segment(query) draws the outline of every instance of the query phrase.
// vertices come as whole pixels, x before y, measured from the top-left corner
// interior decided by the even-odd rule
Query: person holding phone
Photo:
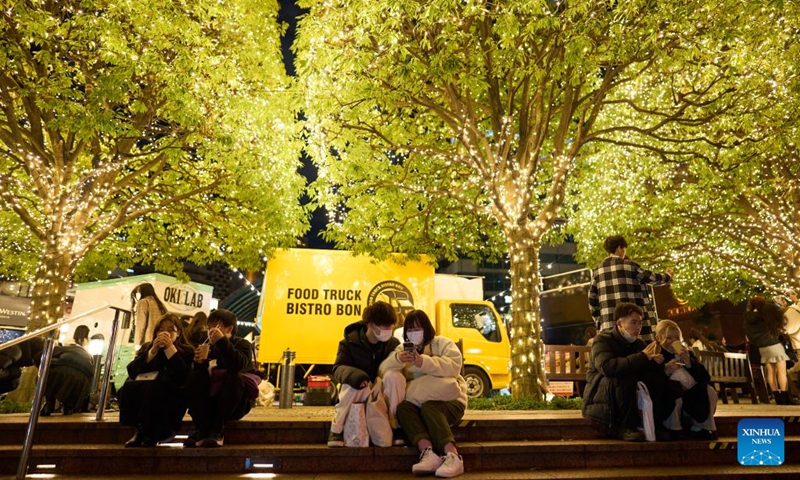
[[[674,321],[662,320],[655,327],[655,341],[644,350],[662,354],[664,361],[662,370],[653,372],[645,377],[644,381],[651,395],[657,440],[676,440],[682,436],[704,440],[712,440],[717,438],[714,416],[716,408],[717,398],[716,390],[709,385],[710,374],[690,350],[684,345],[680,328]]]
[[[429,317],[422,310],[413,310],[406,315],[403,329],[404,343],[381,364],[380,372],[384,375],[394,372],[402,372],[407,380],[405,400],[397,407],[397,418],[407,437],[420,452],[419,462],[411,466],[414,474],[435,474],[438,478],[448,478],[458,476],[464,472],[463,458],[459,455],[451,427],[461,420],[467,405],[467,389],[465,380],[460,374],[463,363],[461,352],[451,339],[437,335]]]

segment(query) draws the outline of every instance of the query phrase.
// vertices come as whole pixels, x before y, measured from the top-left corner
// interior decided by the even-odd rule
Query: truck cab
[[[464,375],[468,389],[468,397],[488,397],[492,390],[508,388],[510,380],[509,362],[510,354],[510,343],[506,329],[492,303],[485,301],[455,300],[439,300],[436,304],[436,330],[438,334],[462,343],[462,350],[464,362]]]

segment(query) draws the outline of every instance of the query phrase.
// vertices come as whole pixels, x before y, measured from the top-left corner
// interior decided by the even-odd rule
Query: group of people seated
[[[451,428],[462,419],[467,405],[467,387],[461,372],[463,360],[460,350],[451,339],[437,335],[430,319],[424,311],[416,310],[407,313],[402,320],[403,344],[392,334],[399,323],[395,309],[386,302],[378,301],[364,309],[362,320],[345,327],[344,337],[339,343],[333,374],[334,380],[341,386],[328,441],[330,447],[345,446],[343,432],[352,404],[366,401],[380,376],[382,392],[387,401],[389,422],[393,430],[393,445],[404,445],[407,440],[420,451],[419,461],[411,467],[414,474],[434,474],[438,477],[451,478],[464,472],[463,460],[459,454]]]
[[[77,327],[71,340],[62,345],[56,345],[53,349],[48,377],[44,387],[41,415],[48,416],[59,410],[64,416],[87,410],[94,369],[93,360],[86,349],[89,342],[89,328],[82,325]],[[19,344],[0,351],[0,395],[16,390],[20,383],[23,367],[40,366],[45,343],[44,337],[32,338]]]
[[[254,368],[254,346],[245,339],[235,336],[237,321],[236,315],[225,309],[216,309],[207,316],[207,325],[196,330],[197,334],[190,339],[185,330],[183,321],[175,314],[166,314],[153,324],[151,340],[145,332],[144,341],[134,359],[127,367],[129,377],[118,393],[121,424],[136,428],[134,434],[126,443],[125,447],[151,447],[171,440],[179,430],[187,408],[195,428],[184,442],[184,447],[218,447],[223,445],[223,429],[227,422],[240,419],[250,411],[253,397],[251,393],[252,383],[246,378]]]
[[[714,417],[717,398],[714,388],[709,385],[710,375],[691,350],[683,345],[680,327],[672,321],[662,320],[656,324],[653,342],[648,345],[639,337],[642,328],[644,313],[642,308],[632,303],[619,303],[614,310],[615,327],[598,333],[593,342],[584,395],[583,415],[595,421],[607,434],[626,441],[645,441],[637,396],[647,391],[651,400],[656,439],[666,441],[682,438],[717,439]]]

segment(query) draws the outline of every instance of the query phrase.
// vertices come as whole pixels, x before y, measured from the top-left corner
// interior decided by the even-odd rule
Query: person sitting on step
[[[252,344],[244,338],[236,337],[237,319],[235,314],[227,310],[217,309],[208,316],[208,342],[195,348],[193,367],[186,385],[188,409],[194,425],[194,430],[184,442],[184,447],[219,447],[223,445],[223,429],[226,422],[239,420],[249,412],[252,406],[252,401],[247,392],[246,382],[241,375],[252,370],[254,356]]]
[[[335,362],[333,368],[333,380],[341,385],[327,443],[329,447],[345,447],[343,431],[351,404],[365,402],[371,393],[371,385],[379,375],[379,366],[384,359],[392,353],[399,344],[399,340],[393,336],[393,330],[397,322],[397,315],[394,307],[384,301],[377,301],[364,309],[361,321],[350,324],[344,329],[344,337],[339,343]],[[403,442],[394,413],[405,394],[405,379],[400,375],[391,375],[383,379],[383,393],[387,401],[390,425],[395,429],[393,444],[402,446]]]
[[[660,368],[664,360],[663,354],[644,354],[645,344],[639,337],[642,327],[643,312],[642,308],[632,303],[619,303],[614,310],[615,327],[610,330],[602,331],[596,336],[591,349],[591,356],[587,374],[587,384],[584,394],[583,416],[597,422],[606,433],[625,441],[645,441],[645,436],[638,428],[640,421],[637,402],[637,383],[645,377],[647,373]]]
[[[429,317],[422,310],[413,310],[404,318],[403,337],[414,346],[400,346],[382,363],[380,371],[386,375],[395,372],[403,372],[407,382],[405,399],[397,408],[397,418],[410,441],[420,452],[420,461],[411,467],[414,474],[434,474],[441,478],[451,478],[464,473],[463,459],[458,453],[451,427],[461,420],[467,406],[467,385],[461,374],[463,359],[461,352],[451,339],[437,335]]]
[[[663,369],[650,372],[644,381],[648,388],[653,404],[653,413],[657,440],[675,440],[684,435],[690,438],[706,440],[713,440],[717,438],[714,416],[716,410],[717,396],[716,391],[709,385],[710,375],[691,350],[684,345],[680,329],[675,322],[668,320],[660,320],[655,329],[655,341],[646,347],[645,352],[662,354],[664,358]]]
[[[121,424],[135,427],[137,432],[125,443],[125,447],[151,447],[159,443],[171,440],[180,429],[187,407],[184,387],[192,365],[194,350],[184,335],[183,324],[177,315],[170,313],[162,317],[155,325],[154,340],[142,346],[134,359],[127,365],[128,379],[117,394],[120,410],[119,415]]]

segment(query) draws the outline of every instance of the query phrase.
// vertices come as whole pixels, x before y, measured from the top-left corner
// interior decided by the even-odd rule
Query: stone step
[[[132,474],[217,473],[256,473],[391,472],[408,470],[417,460],[417,452],[410,447],[368,448],[329,448],[323,445],[227,445],[216,449],[182,448],[177,445],[151,448],[126,448],[115,445],[56,445],[34,446],[29,463],[30,473],[85,474],[116,471]],[[479,471],[545,469],[597,469],[629,466],[656,468],[666,464],[688,466],[737,466],[736,438],[730,437],[713,442],[694,441],[639,443],[629,443],[613,440],[536,441],[461,443],[458,448],[468,470]],[[20,447],[2,446],[0,450],[0,475],[16,472],[20,451]],[[800,436],[786,436],[785,441],[785,463],[797,465],[800,461]],[[255,469],[254,465],[272,465]]]
[[[453,429],[457,442],[594,440],[600,436],[591,422],[581,417],[579,412],[564,412],[521,415],[517,412],[511,415],[501,415],[478,414],[468,412],[461,424]],[[276,418],[249,416],[239,422],[231,422],[226,428],[226,443],[233,445],[260,444],[268,445],[283,444],[325,444],[330,423],[328,418],[310,418],[296,417]],[[118,424],[115,416],[109,415],[105,421],[96,422],[93,415],[84,414],[67,417],[54,416],[42,419],[36,428],[35,445],[64,444],[121,445],[132,435],[132,428]],[[25,438],[27,417],[18,416],[12,421],[1,421],[0,426],[0,445],[21,445]],[[736,436],[736,428],[741,415],[721,415],[716,418],[719,436]],[[786,435],[800,435],[800,417],[795,416],[780,417],[784,422]],[[187,417],[182,430],[184,434],[192,429]]]

